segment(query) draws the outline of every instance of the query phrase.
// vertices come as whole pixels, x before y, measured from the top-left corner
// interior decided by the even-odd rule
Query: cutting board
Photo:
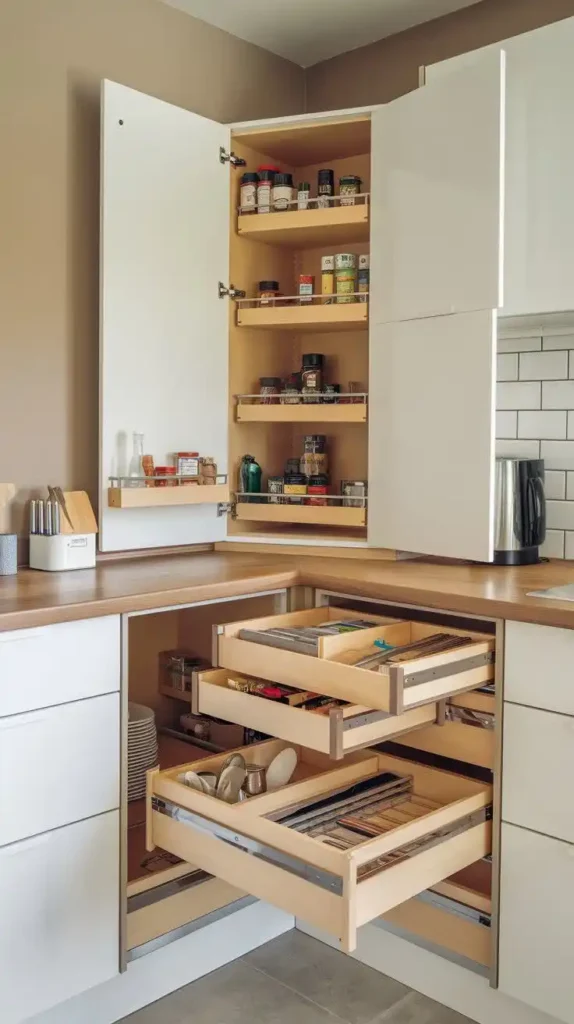
[[[97,522],[87,491],[63,491],[68,512],[73,525],[69,524],[64,512],[60,509],[60,530],[62,534],[90,534],[98,532]]]
[[[16,492],[15,484],[11,483],[0,483],[0,533],[11,533],[11,513],[10,506]]]

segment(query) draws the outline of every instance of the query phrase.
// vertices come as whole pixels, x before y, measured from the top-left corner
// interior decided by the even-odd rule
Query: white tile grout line
[[[380,1015],[375,1017],[369,1022],[366,1024],[380,1024],[386,1020],[388,1020],[391,1014],[400,1009],[405,1004],[419,993],[416,993],[413,989],[404,996]]]
[[[245,958],[239,958],[243,965],[261,974],[265,977],[275,982],[281,986],[294,993],[304,1000],[322,1011],[322,1012],[331,1016],[336,1024],[350,1024],[350,1022],[340,1017],[328,1008],[321,1005],[297,989],[278,978],[251,963]]]

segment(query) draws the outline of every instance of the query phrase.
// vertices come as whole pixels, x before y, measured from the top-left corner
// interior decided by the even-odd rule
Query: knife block
[[[93,532],[85,534],[62,534],[51,536],[35,534],[30,535],[29,564],[31,568],[47,571],[63,571],[96,567],[96,536]]]

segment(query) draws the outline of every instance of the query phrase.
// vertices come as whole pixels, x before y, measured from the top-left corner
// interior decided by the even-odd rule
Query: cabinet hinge
[[[242,167],[246,166],[246,160],[236,156],[232,151],[228,153],[222,145],[219,150],[219,159],[222,164],[228,163],[234,167]]]
[[[236,504],[235,500],[230,502],[226,502],[218,503],[217,508],[217,516],[219,517],[230,514],[233,519],[236,517]]]
[[[227,296],[232,299],[246,298],[246,293],[244,290],[236,289],[232,283],[228,288],[220,281],[218,284],[218,297],[221,299]]]

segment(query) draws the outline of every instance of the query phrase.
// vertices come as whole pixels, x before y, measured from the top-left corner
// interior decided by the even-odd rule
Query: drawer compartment
[[[335,769],[325,756],[304,748],[295,748],[299,759],[292,783],[232,806],[180,783],[178,776],[187,770],[218,771],[227,754],[163,772],[155,770],[148,773],[148,848],[158,846],[245,891],[270,902],[337,937],[348,952],[356,947],[356,929],[490,853],[491,833],[488,811],[492,796],[490,786],[370,750],[349,755]],[[335,796],[347,788],[388,771],[412,779],[412,792],[384,813],[385,831],[374,838],[360,838],[351,848],[340,849],[314,835],[305,834],[276,820],[306,803]],[[287,745],[278,739],[242,749],[247,761],[266,766]]]
[[[574,800],[565,792],[564,782],[574,776],[574,718],[506,703],[504,708],[502,798],[502,818],[506,821],[574,844]]]
[[[383,916],[382,922],[393,930],[407,933],[412,938],[420,940],[423,945],[436,947],[468,960],[484,968],[490,967],[492,962],[492,947],[491,918],[492,904],[490,892],[490,865],[486,865],[488,872],[483,871],[480,862],[395,908]]]
[[[120,764],[119,741],[119,694],[115,693],[20,715],[0,719],[0,779],[11,780],[10,785],[0,785],[0,847],[119,807],[119,776]]]
[[[412,750],[418,750],[448,758],[460,762],[490,769],[494,769],[496,736],[495,729],[495,695],[472,692],[451,699],[446,708],[446,721],[440,726],[433,724],[426,728],[419,729],[412,735],[402,736],[396,742]]]
[[[120,687],[120,616],[96,618],[0,633],[0,718],[98,695],[118,691]]]
[[[364,614],[328,607],[217,626],[217,651],[219,667],[332,696],[363,707],[397,714],[483,685],[494,678],[494,638],[478,633],[465,633],[454,628],[367,616],[378,625],[369,629],[322,637],[318,641],[316,656],[266,645],[240,636],[243,631],[254,633],[273,628],[315,626],[328,620],[365,618]],[[375,640],[383,640],[394,646],[400,646],[427,638],[438,632],[446,632],[454,636],[471,636],[474,642],[464,647],[394,665],[382,665],[380,672],[358,667],[356,663],[369,654],[376,653]]]
[[[341,759],[345,754],[423,727],[435,722],[440,712],[437,704],[424,705],[397,716],[381,711],[374,712],[364,707],[351,704],[332,710],[326,715],[284,704],[230,688],[228,682],[230,677],[237,678],[238,674],[225,669],[194,673],[192,685],[192,712],[220,718],[327,754],[334,759]]]

